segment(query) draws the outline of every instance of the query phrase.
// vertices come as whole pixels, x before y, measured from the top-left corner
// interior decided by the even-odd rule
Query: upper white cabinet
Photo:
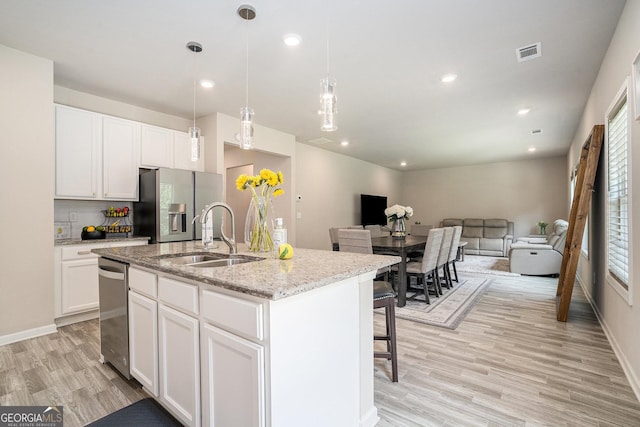
[[[200,158],[196,161],[191,161],[191,148],[190,139],[188,133],[149,125],[142,125],[141,130],[140,157],[140,167],[157,168],[162,167],[200,171],[204,171],[203,144],[202,137],[200,143]]]
[[[138,160],[140,129],[140,124],[132,121],[112,117],[64,106],[56,106],[56,198],[126,200],[137,200]]]
[[[138,167],[137,157],[140,135],[140,124],[132,121],[104,116],[103,121],[103,199],[128,200],[137,200]]]
[[[56,119],[55,151],[56,171],[55,193],[57,197],[84,198],[98,198],[98,188],[101,183],[97,181],[100,176],[101,164],[102,116],[96,113],[56,105],[55,111]]]
[[[163,167],[170,168],[174,167],[174,150],[173,131],[172,130],[149,125],[141,125],[141,132],[140,155],[140,166],[151,168]]]

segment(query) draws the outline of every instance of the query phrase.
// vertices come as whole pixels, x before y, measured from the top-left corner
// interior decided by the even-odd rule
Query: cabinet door
[[[203,425],[208,426],[265,426],[265,400],[264,347],[205,323],[203,327],[202,338],[203,363],[202,370],[203,392]]]
[[[174,141],[174,167],[178,169],[184,169],[198,171],[204,171],[204,155],[202,137],[201,137],[199,142],[200,152],[200,158],[196,161],[191,161],[191,141],[187,133],[174,131],[173,133]]]
[[[174,167],[174,159],[173,130],[147,125],[142,125],[141,130],[140,153],[140,163],[141,167],[157,168],[158,167],[166,167],[170,168]]]
[[[159,356],[160,368],[160,400],[184,423],[189,426],[199,426],[201,421],[200,410],[200,373],[198,320],[159,303],[159,340],[160,352]]]
[[[62,314],[70,314],[99,308],[98,288],[98,262],[96,258],[78,260],[62,262],[61,273]]]
[[[55,121],[56,125],[55,136],[55,167],[56,171],[55,196],[69,198],[99,198],[98,189],[99,166],[101,161],[101,126],[102,122],[101,115],[86,111],[60,106],[55,106]]]
[[[135,378],[150,392],[158,398],[158,353],[157,302],[135,292],[129,291],[128,297],[130,362],[130,367],[131,375]]]
[[[121,200],[137,200],[138,167],[137,154],[139,150],[140,124],[135,122],[111,117],[103,117],[103,191],[102,198]]]

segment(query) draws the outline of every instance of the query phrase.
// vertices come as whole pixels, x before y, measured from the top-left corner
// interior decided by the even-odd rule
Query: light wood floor
[[[517,426],[521,425],[578,426],[640,426],[640,407],[604,334],[580,289],[576,288],[568,323],[560,323],[555,320],[555,290],[557,279],[489,276],[495,280],[460,326],[454,331],[397,319],[400,383],[391,383],[389,363],[376,359],[375,386],[375,402],[381,418],[379,426]],[[125,381],[110,368],[99,363],[98,321],[92,320],[61,328],[58,333],[0,347],[0,405],[64,405],[65,427],[81,426],[145,397],[144,393],[131,382]],[[382,316],[375,316],[377,328],[382,328]]]

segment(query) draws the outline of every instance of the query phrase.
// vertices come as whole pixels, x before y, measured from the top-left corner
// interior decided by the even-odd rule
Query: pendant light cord
[[[248,109],[249,103],[248,104],[249,95],[249,25],[249,21],[247,18],[246,23],[246,69],[245,86],[246,90],[245,99],[245,105]]]
[[[193,126],[195,129],[196,125],[196,52],[194,49],[193,54]]]
[[[329,50],[330,52],[329,36],[329,1],[327,0],[326,3],[326,19],[325,23],[326,41],[326,50],[327,72],[327,78],[329,77],[330,73],[330,57]]]

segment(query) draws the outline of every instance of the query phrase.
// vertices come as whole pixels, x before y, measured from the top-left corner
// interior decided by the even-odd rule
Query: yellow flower
[[[262,169],[260,172],[260,177],[265,180],[265,181],[269,179],[269,178],[272,173],[272,171],[268,169]]]
[[[284,181],[283,175],[281,171],[278,171],[277,174],[278,181],[281,185]]]
[[[236,186],[238,190],[240,190],[244,191],[246,187],[247,182],[250,178],[246,175],[245,174],[241,174],[237,179],[236,182]]]
[[[281,195],[284,194],[284,190],[280,188],[278,189],[277,189],[273,192],[273,196],[276,197]]]
[[[261,184],[262,184],[262,180],[260,176],[261,175],[257,175],[251,178],[252,180],[251,184],[254,188]]]

